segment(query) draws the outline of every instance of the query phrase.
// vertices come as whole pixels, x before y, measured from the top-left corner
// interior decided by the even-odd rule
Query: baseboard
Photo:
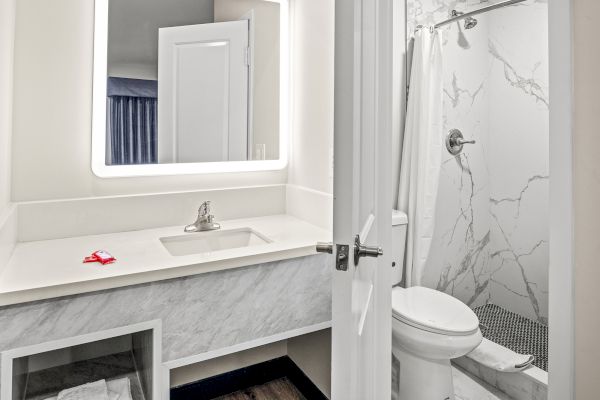
[[[254,386],[263,384],[278,379],[287,377],[306,398],[312,400],[327,400],[327,398],[288,356],[278,358],[196,382],[172,388],[170,392],[170,400],[209,400]]]

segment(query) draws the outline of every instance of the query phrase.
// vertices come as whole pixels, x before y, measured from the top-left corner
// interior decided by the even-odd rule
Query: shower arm
[[[527,0],[505,0],[482,8],[451,17],[451,18],[435,24],[434,26],[436,29],[453,23],[476,15],[490,11],[508,6],[526,1]]]

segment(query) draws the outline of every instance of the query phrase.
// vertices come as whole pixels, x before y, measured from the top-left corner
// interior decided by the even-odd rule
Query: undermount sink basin
[[[248,247],[270,243],[271,241],[263,235],[249,228],[241,228],[231,230],[190,233],[183,235],[159,238],[161,242],[171,255],[176,256],[181,256],[213,252],[244,247]]]

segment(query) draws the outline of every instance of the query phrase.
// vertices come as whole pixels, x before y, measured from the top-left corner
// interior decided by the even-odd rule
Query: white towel
[[[128,377],[124,378],[107,381],[107,384],[109,396],[109,400],[132,400],[130,380]]]
[[[108,396],[108,400],[133,400],[132,398],[130,380],[129,378],[122,378],[105,382],[105,386],[107,390]],[[72,389],[68,389],[68,391],[73,391],[82,387],[91,385],[93,384],[87,384]],[[45,400],[58,400],[58,396],[54,396]],[[104,381],[93,382],[94,385]],[[66,390],[60,393],[67,392]]]
[[[61,391],[58,395],[57,400],[109,400],[108,393],[107,385],[105,380],[100,380],[95,382],[79,386]]]
[[[525,355],[517,353],[498,344],[484,338],[480,345],[471,352],[467,354],[467,356],[478,363],[498,371],[505,372],[515,372],[520,371],[530,366],[535,359],[534,355]]]

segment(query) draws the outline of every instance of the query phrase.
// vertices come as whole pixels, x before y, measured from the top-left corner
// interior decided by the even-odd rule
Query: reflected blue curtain
[[[107,165],[124,165],[157,163],[157,110],[156,81],[118,78],[109,78],[108,85],[107,118],[107,134],[106,161]]]

